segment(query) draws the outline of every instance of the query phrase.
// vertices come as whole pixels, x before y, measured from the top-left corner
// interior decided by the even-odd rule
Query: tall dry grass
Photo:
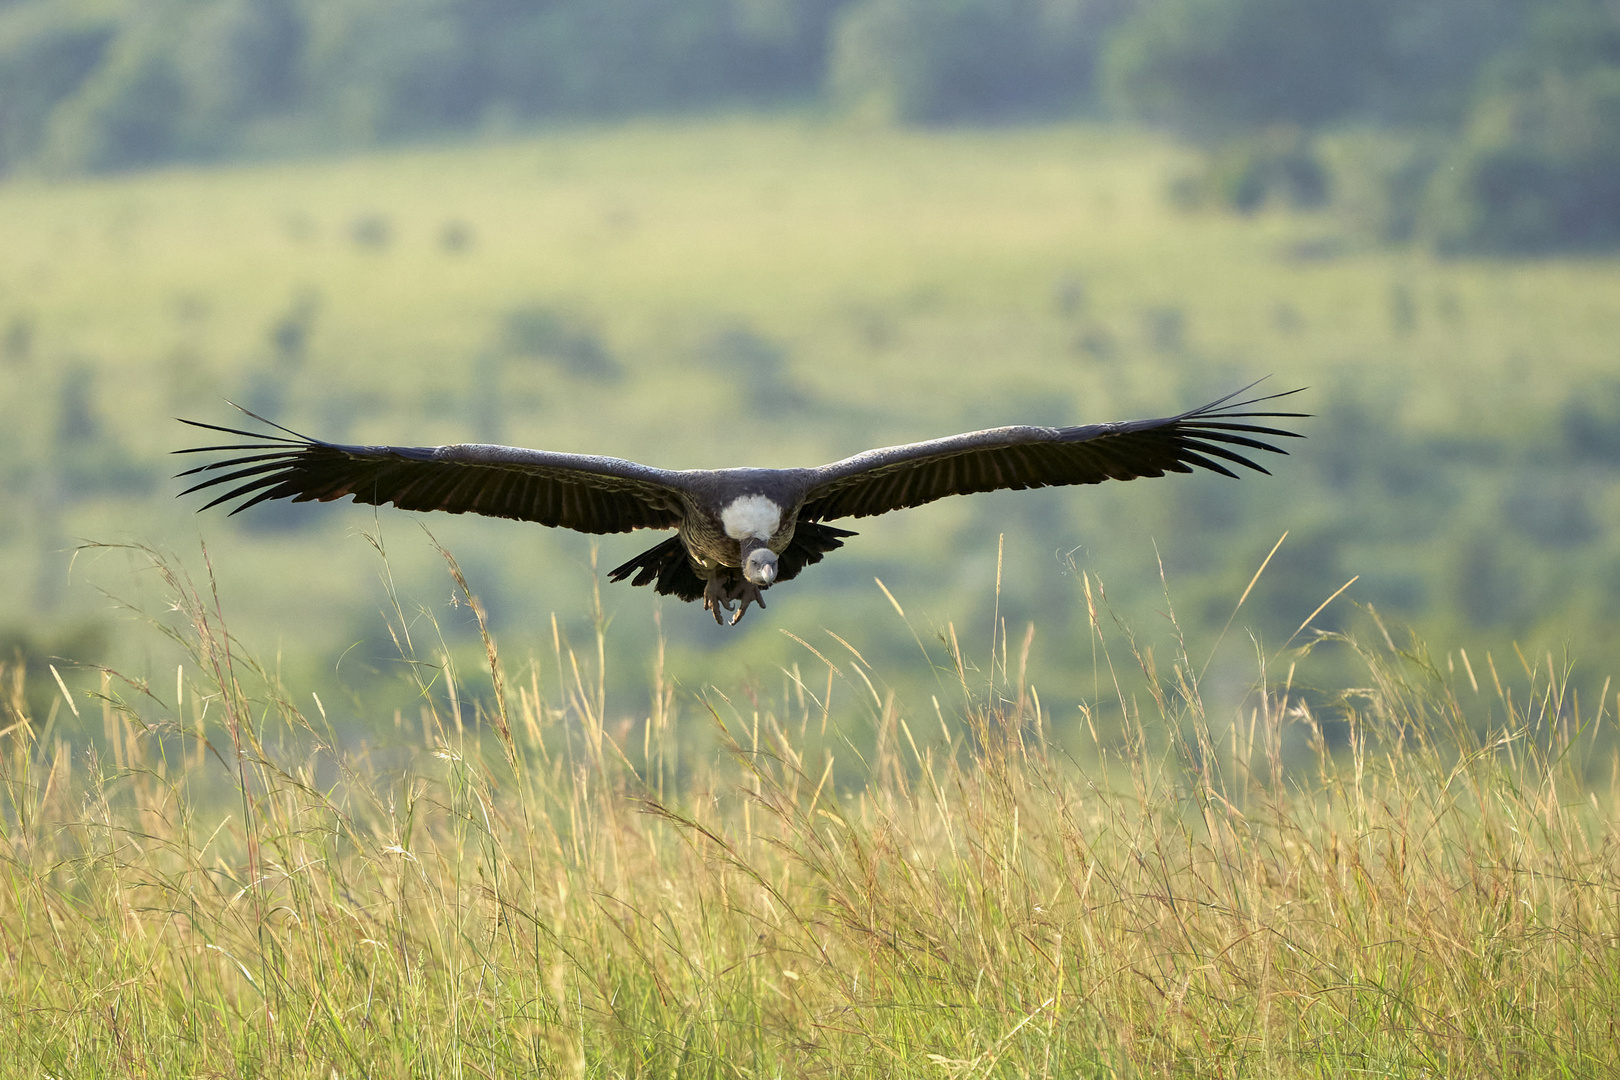
[[[21,667],[0,673],[0,1072],[6,1075],[443,1076],[1598,1076],[1620,1069],[1620,892],[1614,772],[1604,706],[1580,708],[1550,659],[1508,678],[1462,654],[1437,663],[1387,640],[1320,639],[1315,646],[1355,650],[1365,681],[1314,708],[1262,659],[1255,693],[1237,714],[1211,715],[1185,655],[1162,670],[1092,609],[1103,667],[1146,669],[1153,690],[1142,707],[1122,693],[1123,734],[1098,730],[1087,755],[1065,753],[1011,642],[978,670],[947,635],[943,665],[960,692],[949,702],[897,701],[852,648],[822,654],[822,674],[787,673],[781,694],[678,692],[658,673],[645,714],[625,726],[606,715],[600,639],[507,672],[488,631],[486,671],[462,673],[398,604],[389,617],[419,706],[388,744],[354,745],[236,645],[212,591],[158,558],[177,617],[166,625],[189,657],[169,687],[104,675],[99,695],[62,696],[48,718],[30,714]],[[713,761],[693,754],[681,731],[705,725],[724,749]],[[103,726],[96,738],[64,738],[71,708]]]

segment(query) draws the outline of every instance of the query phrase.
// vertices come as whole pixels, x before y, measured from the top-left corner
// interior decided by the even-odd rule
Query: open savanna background
[[[1620,19],[1597,0],[1329,4],[1305,0],[621,0],[602,2],[0,2],[0,831],[1,1073],[784,1075],[1608,1075],[1620,1064],[1613,661],[1620,631]],[[819,464],[868,448],[1004,423],[1089,423],[1180,412],[1260,378],[1313,416],[1264,478],[1201,476],[954,500],[856,524],[861,535],[736,627],[600,577],[650,541],[331,504],[195,514],[169,451],[211,440],[172,418],[238,425],[231,401],[316,438],[383,443],[503,442],[689,467]]]

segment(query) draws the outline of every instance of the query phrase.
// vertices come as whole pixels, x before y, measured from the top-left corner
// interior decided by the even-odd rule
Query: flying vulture
[[[825,522],[876,515],[960,494],[1153,477],[1201,468],[1235,478],[1228,465],[1268,472],[1245,452],[1287,453],[1265,439],[1297,437],[1297,433],[1250,422],[1307,416],[1266,406],[1286,393],[1240,400],[1241,390],[1199,408],[1166,418],[1070,427],[1008,426],[873,450],[816,468],[781,469],[663,470],[620,459],[480,444],[415,447],[340,445],[312,439],[248,412],[284,434],[265,434],[191,421],[186,424],[255,441],[188,448],[176,453],[228,453],[235,455],[178,474],[203,477],[182,495],[222,485],[230,488],[202,509],[241,498],[232,514],[269,499],[332,501],[349,495],[358,503],[503,517],[600,534],[645,528],[677,530],[676,534],[611,571],[610,580],[654,585],[657,592],[703,603],[719,623],[725,610],[734,625],[771,584],[792,579],[855,534]]]

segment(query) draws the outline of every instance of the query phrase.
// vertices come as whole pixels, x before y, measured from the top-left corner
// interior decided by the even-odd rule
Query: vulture
[[[675,534],[610,571],[610,581],[629,580],[686,601],[701,600],[719,623],[727,611],[734,625],[771,585],[792,579],[856,534],[827,522],[871,516],[974,492],[1089,484],[1206,470],[1235,478],[1234,466],[1267,473],[1249,454],[1287,452],[1270,441],[1299,434],[1256,422],[1303,418],[1309,414],[1276,411],[1271,403],[1296,391],[1239,400],[1247,389],[1171,417],[1069,427],[1007,426],[872,450],[815,468],[666,470],[619,459],[482,444],[423,447],[343,445],[310,438],[242,409],[280,434],[255,432],[185,420],[191,426],[250,440],[174,451],[232,455],[178,474],[199,479],[181,495],[218,487],[228,488],[201,509],[240,499],[232,515],[266,500],[331,501],[347,496],[359,503],[504,517],[601,535],[638,529],[675,529]]]

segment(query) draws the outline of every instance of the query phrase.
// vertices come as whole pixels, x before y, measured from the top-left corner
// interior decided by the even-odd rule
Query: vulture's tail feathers
[[[654,584],[656,593],[672,595],[683,601],[695,601],[704,597],[705,585],[692,568],[686,549],[678,533],[609,572],[610,582],[618,582],[634,574],[631,584],[637,586]]]
[[[693,570],[685,545],[677,534],[610,571],[609,580],[614,583],[628,579],[633,586],[654,585],[656,592],[686,601],[694,601],[703,598],[706,583]],[[793,540],[779,557],[777,583],[790,580],[808,566],[820,561],[829,552],[841,547],[845,538],[855,536],[855,532],[815,522],[799,521],[796,526]]]
[[[855,532],[826,525],[819,522],[811,522],[800,520],[796,525],[793,539],[786,550],[779,556],[777,582],[790,580],[806,567],[820,561],[829,552],[843,546],[843,538],[854,536]]]

